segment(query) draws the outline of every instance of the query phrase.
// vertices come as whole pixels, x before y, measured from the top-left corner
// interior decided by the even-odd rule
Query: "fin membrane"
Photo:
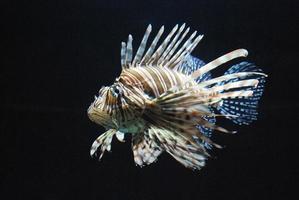
[[[218,107],[219,111],[224,115],[234,115],[237,117],[227,117],[235,123],[241,125],[245,124],[249,124],[253,121],[257,119],[258,112],[257,111],[258,103],[263,93],[265,80],[265,76],[259,75],[257,74],[250,76],[251,80],[253,78],[259,81],[257,87],[249,87],[244,89],[244,91],[253,91],[253,95],[249,97],[244,98],[240,98],[224,99]],[[246,62],[242,62],[235,65],[230,68],[225,74],[225,75],[237,73],[242,72],[262,72],[262,70],[256,67],[254,64]],[[228,83],[237,82],[237,81],[246,80],[246,78],[237,78],[222,82],[217,85],[224,85]]]
[[[177,70],[187,75],[190,75],[195,71],[199,69],[205,65],[206,63],[200,59],[191,55],[187,55],[184,60],[180,66],[179,66]],[[195,79],[197,83],[198,83],[211,79],[211,73],[209,72],[206,73],[200,76]]]

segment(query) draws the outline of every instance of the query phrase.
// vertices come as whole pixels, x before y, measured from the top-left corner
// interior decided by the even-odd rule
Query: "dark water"
[[[295,137],[299,132],[294,128],[298,120],[298,50],[297,1],[218,1],[214,0],[190,1],[164,1],[152,3],[121,1],[77,1],[60,1],[14,2],[10,1],[2,2],[4,9],[1,46],[4,50],[1,67],[0,79],[2,87],[1,94],[1,132],[0,147],[2,155],[1,164],[0,193],[1,199],[126,199],[130,200],[173,199],[271,199],[277,197],[286,198],[291,196],[290,186],[295,184],[298,167],[295,163],[298,156],[293,154],[298,150]],[[142,169],[134,165],[130,142],[124,143],[114,142],[112,147],[113,153],[105,154],[101,163],[90,158],[89,149],[94,139],[105,130],[88,121],[86,110],[101,85],[109,85],[120,74],[120,61],[119,56],[120,42],[126,39],[128,34],[132,33],[136,44],[141,38],[147,25],[151,23],[156,31],[163,23],[169,31],[177,22],[182,25],[183,21],[206,36],[193,53],[204,60],[209,61],[227,52],[242,47],[249,50],[248,60],[256,63],[269,75],[264,96],[260,104],[258,121],[249,126],[238,127],[239,133],[233,136],[214,136],[217,142],[226,146],[224,150],[213,152],[217,158],[209,161],[207,167],[198,172],[186,169],[165,153],[159,158],[158,162]],[[229,128],[236,128],[229,124],[225,125]]]

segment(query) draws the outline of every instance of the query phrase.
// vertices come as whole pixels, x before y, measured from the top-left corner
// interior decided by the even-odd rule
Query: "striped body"
[[[102,125],[109,128],[114,127],[125,133],[133,133],[131,134],[140,133],[146,126],[146,122],[141,117],[146,101],[157,97],[169,90],[178,87],[182,88],[197,84],[196,82],[187,75],[164,67],[149,67],[142,67],[130,68],[123,70],[120,76],[114,84],[119,86],[119,90],[123,91],[123,95],[116,98],[114,97],[112,92],[107,88],[103,88],[101,92],[100,92],[103,99],[101,99],[104,103],[99,102],[99,100],[94,103],[101,112],[95,112]]]
[[[154,67],[146,66],[148,67],[143,67],[129,68],[122,71],[119,81],[125,85],[133,85],[145,92],[148,96],[153,98],[158,97],[162,94],[171,89],[175,87],[186,87],[197,83],[189,76],[174,70],[164,67]]]
[[[135,163],[140,166],[153,163],[164,150],[186,167],[194,169],[201,169],[205,164],[206,159],[210,156],[208,150],[214,147],[221,148],[221,146],[213,142],[210,138],[213,130],[228,133],[235,133],[216,125],[216,117],[225,117],[240,125],[248,124],[257,119],[257,110],[258,101],[262,95],[265,76],[254,64],[242,62],[233,66],[222,76],[212,78],[210,71],[233,59],[247,56],[248,52],[244,49],[238,49],[222,56],[206,64],[199,59],[190,55],[203,36],[194,32],[186,39],[190,30],[184,23],[181,27],[175,26],[161,43],[157,46],[164,31],[163,25],[147,48],[147,44],[152,28],[149,24],[134,57],[133,54],[133,37],[129,35],[127,43],[121,42],[121,60],[122,72],[112,85],[101,89],[88,109],[88,115],[91,120],[107,129],[107,131],[98,137],[92,145],[90,152],[91,156],[97,156],[100,151],[99,160],[106,150],[110,152],[112,139],[114,134],[120,142],[124,140],[124,134],[132,134],[132,147]]]

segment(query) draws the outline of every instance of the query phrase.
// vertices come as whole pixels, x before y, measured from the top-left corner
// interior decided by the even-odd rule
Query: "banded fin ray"
[[[188,168],[195,169],[200,169],[205,166],[205,162],[209,154],[205,151],[203,146],[198,143],[190,143],[190,140],[183,135],[174,133],[174,132],[166,128],[160,127],[154,125],[150,125],[148,130],[149,136],[152,140],[156,141],[160,148],[168,153],[179,162],[183,165]]]
[[[139,47],[132,63],[133,66],[135,66],[135,64],[140,64],[141,59],[145,50],[147,41],[152,30],[152,27],[150,23],[147,28],[143,38]]]
[[[168,59],[165,59],[165,57],[170,55],[170,51],[173,50],[174,50],[174,46],[179,38],[179,37],[183,31],[185,27],[185,22],[180,28],[178,32],[177,32],[175,36],[171,42],[168,46],[166,50],[164,51],[162,55],[159,59],[157,63],[158,65],[162,64],[163,66],[163,62],[166,62],[164,61]]]
[[[195,71],[191,74],[191,77],[195,79],[204,74],[211,71],[213,69],[214,69],[219,66],[227,62],[236,58],[243,57],[247,57],[248,53],[248,51],[244,49],[237,49],[218,58],[210,62],[201,68]]]
[[[254,74],[250,78],[252,79],[248,79],[248,77],[239,77],[223,81],[218,83],[215,87],[225,87],[225,85],[230,85],[242,82],[253,80],[257,81],[259,83],[254,87],[244,88],[243,91],[252,91],[253,95],[246,98],[227,99],[223,100],[218,108],[220,112],[225,115],[233,115],[238,117],[227,117],[235,123],[241,125],[245,124],[247,125],[257,119],[258,111],[257,113],[258,103],[263,93],[265,81],[265,75]],[[236,73],[245,73],[249,71],[251,72],[262,73],[262,70],[255,66],[254,64],[246,62],[242,62],[232,66],[224,75],[228,76],[228,75]]]
[[[133,52],[132,40],[133,41],[132,35],[129,35],[128,38],[126,49],[126,54],[125,65],[128,66],[129,66],[132,60]]]
[[[206,127],[202,125],[197,125],[197,127],[201,133],[203,133],[206,137],[211,138],[213,129],[211,128]],[[214,125],[216,124],[216,117],[211,115],[212,116],[203,116],[203,119],[207,121],[211,124]],[[210,149],[212,148],[212,145],[204,141],[200,140],[197,138],[195,138],[199,140],[198,142],[199,142],[205,146],[205,148]],[[209,108],[211,113],[214,113],[214,110],[211,108]]]
[[[149,65],[153,65],[155,61],[156,62],[160,61],[156,58],[160,58],[160,57],[166,48],[169,43],[171,38],[178,28],[178,25],[176,25],[171,31],[168,35],[164,40],[161,45],[160,45],[152,56],[149,61]]]
[[[185,42],[180,46],[190,29],[189,27],[185,29],[185,23],[179,29],[177,24],[162,42],[160,46],[156,50],[156,47],[164,31],[164,26],[161,27],[157,34],[154,38],[151,44],[144,55],[143,54],[146,49],[146,45],[152,29],[151,25],[149,25],[139,46],[136,54],[133,59],[133,52],[132,41],[133,39],[131,35],[129,35],[127,43],[128,44],[122,43],[121,54],[121,64],[123,69],[131,67],[144,66],[163,66],[167,67],[171,69],[175,69],[184,61],[185,57],[189,55],[197,45],[201,39],[202,39],[203,35],[197,35],[197,31],[193,32]]]
[[[109,129],[104,133],[99,136],[93,143],[90,150],[90,155],[93,156],[98,157],[99,161],[100,160],[105,152],[106,151],[110,151],[111,149],[111,144],[113,136],[116,134],[117,130],[113,129]],[[100,151],[100,155],[98,155],[98,151]]]
[[[132,137],[132,148],[135,164],[141,166],[148,165],[156,161],[158,157],[162,152],[162,150],[156,142],[156,140],[152,140],[150,137],[148,132],[146,130],[144,133],[136,134],[135,133]]]
[[[208,120],[211,118],[224,115],[218,115],[213,113],[211,109],[211,105],[207,104],[210,102],[208,98],[202,100],[202,98],[196,94],[197,87],[190,88],[174,91],[170,91],[163,94],[159,97],[149,102],[147,108],[144,113],[148,121],[154,125],[168,129],[172,131],[176,134],[180,135],[188,139],[189,143],[193,144],[198,143],[198,138],[205,143],[216,147],[221,148],[219,145],[211,141],[207,131],[201,132],[201,129],[197,129],[199,125],[208,129],[215,130],[226,133],[234,133],[231,131],[229,131],[219,126],[215,125],[214,120]],[[201,151],[205,152],[205,147],[201,147]],[[206,105],[202,104],[206,102]]]
[[[142,59],[140,65],[144,65],[148,64],[149,59],[150,60],[153,53],[158,42],[164,31],[164,27],[163,25],[160,29],[152,42],[152,43],[148,49],[146,53]]]

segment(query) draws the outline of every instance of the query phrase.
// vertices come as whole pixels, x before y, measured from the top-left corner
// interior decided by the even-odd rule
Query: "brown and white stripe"
[[[174,87],[183,86],[186,82],[191,80],[190,77],[173,70],[169,69],[165,67],[138,67],[134,68],[125,69],[120,76],[120,82],[125,85],[132,84],[144,91],[147,94],[153,97],[158,97],[165,92]]]

